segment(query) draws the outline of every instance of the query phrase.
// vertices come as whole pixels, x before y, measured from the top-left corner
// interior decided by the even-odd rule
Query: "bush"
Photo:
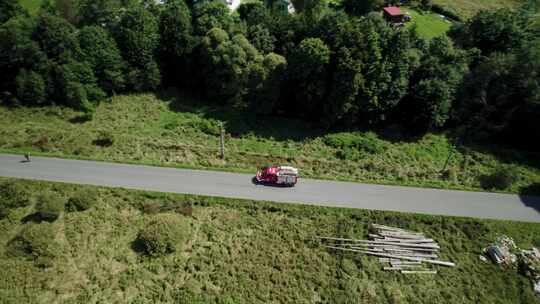
[[[485,175],[480,178],[480,183],[482,188],[489,190],[490,189],[496,189],[501,190],[509,188],[518,178],[518,173],[514,167],[508,166],[502,166],[498,168],[490,175]]]
[[[189,122],[189,126],[199,130],[204,133],[210,135],[220,135],[220,125],[218,121],[212,119],[208,119],[198,118],[200,119],[195,119]]]
[[[39,224],[31,223],[24,225],[22,229],[7,245],[7,253],[14,257],[26,257],[34,260],[44,267],[50,265],[50,259],[51,259],[58,255],[58,244],[55,240],[56,230],[52,224],[44,222]]]
[[[17,76],[15,80],[16,85],[17,97],[22,101],[27,104],[43,104],[46,100],[46,86],[42,76],[34,71],[27,71],[24,69],[22,69]]]
[[[371,132],[368,132],[363,134],[353,133],[348,133],[344,132],[342,133],[338,133],[326,135],[323,139],[324,143],[328,146],[339,149],[347,150],[348,149],[357,149],[369,153],[380,153],[384,152],[385,148],[375,134]]]
[[[57,194],[53,192],[49,192],[43,194],[38,197],[36,207],[36,212],[42,220],[48,221],[52,221],[56,220],[64,209],[65,205],[65,202],[63,198]]]
[[[23,182],[17,181],[9,181],[0,185],[0,218],[5,217],[10,209],[24,207],[28,206],[30,203],[30,197],[23,184]]]
[[[153,257],[160,256],[177,251],[190,236],[190,228],[189,223],[186,219],[174,214],[160,214],[155,216],[139,233],[137,240],[145,254]]]
[[[155,201],[146,201],[141,204],[141,211],[145,214],[156,214],[160,212],[161,210],[161,205],[159,202]]]
[[[96,191],[90,190],[84,190],[78,192],[69,199],[66,206],[66,210],[74,212],[75,211],[81,211],[88,210],[96,204],[98,197]]]

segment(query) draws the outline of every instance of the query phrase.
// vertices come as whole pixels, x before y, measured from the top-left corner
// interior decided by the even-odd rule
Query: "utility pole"
[[[450,160],[452,155],[456,148],[455,144],[452,144],[451,150],[450,150],[447,158],[444,165],[442,171],[440,171],[444,173],[448,164]]]
[[[221,159],[224,159],[225,155],[224,147],[224,143],[225,131],[223,126],[223,122],[220,122],[220,155]]]

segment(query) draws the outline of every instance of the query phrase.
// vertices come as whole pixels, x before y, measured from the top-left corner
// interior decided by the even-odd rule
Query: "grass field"
[[[437,14],[429,12],[420,12],[410,8],[404,8],[403,11],[407,13],[412,17],[412,21],[406,24],[409,27],[414,25],[412,24],[416,24],[418,34],[422,37],[429,39],[439,36],[445,33],[449,30],[451,26],[451,22],[446,20],[442,18]]]
[[[539,155],[510,150],[471,146],[460,146],[452,155],[448,164],[448,175],[440,174],[453,147],[446,135],[428,134],[419,139],[398,140],[390,138],[382,130],[379,135],[372,133],[350,133],[324,134],[299,121],[274,118],[256,118],[236,112],[188,104],[185,97],[180,105],[171,97],[158,98],[150,94],[115,97],[99,106],[93,120],[85,122],[79,120],[79,113],[67,108],[56,106],[41,108],[24,107],[16,108],[0,107],[0,152],[19,152],[28,151],[33,154],[147,164],[199,168],[210,168],[253,173],[259,167],[270,164],[289,164],[300,168],[302,176],[378,183],[464,189],[481,189],[481,179],[503,165],[517,173],[517,179],[510,187],[501,190],[517,193],[523,188],[540,181],[540,159]],[[224,121],[226,128],[226,160],[219,159],[219,121]]]
[[[499,233],[512,237],[521,248],[540,246],[540,225],[536,224],[331,208],[143,192],[109,188],[99,188],[41,182],[20,181],[30,193],[56,192],[65,198],[83,190],[98,193],[97,205],[85,211],[65,212],[52,224],[40,223],[52,227],[54,237],[48,240],[49,250],[57,254],[47,256],[46,266],[25,255],[14,255],[10,249],[11,240],[25,227],[32,224],[25,219],[35,210],[33,206],[11,210],[5,218],[0,220],[0,303],[11,303],[431,303],[483,303],[487,304],[534,303],[532,284],[514,268],[505,269],[479,261],[478,255]],[[421,231],[434,238],[441,246],[442,258],[457,263],[455,268],[437,267],[438,275],[404,275],[383,271],[376,258],[350,254],[340,254],[321,248],[313,237],[318,235],[366,238],[370,223],[386,224]],[[157,216],[156,212],[166,213],[190,224],[189,239],[182,249],[164,257],[149,258],[140,254],[134,244],[138,232]],[[175,212],[174,206],[192,203],[192,217]]]
[[[502,8],[506,7],[509,8],[515,8],[525,3],[525,0],[432,0],[433,3],[456,12],[459,15],[465,18],[470,18],[476,13],[481,10],[486,10]]]

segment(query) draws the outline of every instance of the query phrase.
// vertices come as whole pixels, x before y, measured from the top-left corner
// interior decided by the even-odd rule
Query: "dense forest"
[[[0,100],[7,106],[63,104],[85,112],[89,120],[97,103],[116,93],[154,91],[170,86],[197,96],[199,100],[259,115],[285,115],[308,120],[323,128],[371,129],[396,123],[415,133],[444,129],[459,130],[459,134],[477,140],[497,140],[525,150],[540,150],[540,124],[535,120],[540,114],[540,26],[536,2],[532,1],[517,10],[482,11],[468,20],[454,23],[449,33],[428,41],[418,36],[414,27],[397,28],[385,21],[380,12],[385,3],[379,0],[360,1],[344,0],[339,3],[316,0],[293,1],[297,13],[289,14],[285,4],[279,0],[245,1],[233,13],[223,1],[168,0],[164,2],[127,0],[89,0],[44,2],[37,16],[29,15],[16,0],[0,0]],[[429,9],[429,1],[417,1],[408,4]]]

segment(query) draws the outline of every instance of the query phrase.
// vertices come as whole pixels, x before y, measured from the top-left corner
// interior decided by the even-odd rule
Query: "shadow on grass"
[[[101,147],[108,147],[112,146],[113,142],[112,139],[108,138],[99,138],[92,141],[92,143],[93,145]]]
[[[46,218],[41,216],[41,214],[37,213],[33,213],[31,214],[30,214],[21,219],[21,222],[26,224],[30,222],[35,223],[47,222],[50,223],[54,222],[57,219]]]
[[[204,118],[217,120],[224,122],[227,133],[234,137],[239,137],[250,134],[261,138],[279,141],[303,141],[346,130],[337,126],[331,130],[326,130],[311,123],[295,118],[284,116],[263,116],[254,114],[244,110],[236,109],[232,107],[207,103],[200,97],[172,89],[159,92],[156,96],[168,104],[170,110],[177,112],[186,112],[200,115]],[[540,169],[540,153],[523,151],[506,147],[501,144],[493,144],[492,141],[479,140],[479,134],[473,134],[468,130],[462,127],[455,130],[444,132],[450,142],[456,145],[458,151],[465,155],[471,155],[478,153],[495,156],[501,163],[524,165]],[[389,119],[387,123],[374,127],[367,126],[349,131],[358,131],[362,132],[371,131],[377,134],[379,138],[394,144],[405,143],[414,143],[420,141],[425,135],[428,130],[416,130],[397,119]]]
[[[138,255],[144,255],[145,253],[145,249],[144,245],[141,240],[137,237],[134,241],[131,242],[130,246],[133,251]]]
[[[189,95],[185,93],[172,90],[165,90],[157,94],[158,98],[168,103],[170,110],[177,112],[187,112],[202,115],[203,118],[221,121],[225,124],[227,132],[234,137],[239,137],[249,134],[265,138],[270,138],[280,141],[292,140],[299,141],[325,135],[325,131],[307,122],[297,119],[284,116],[274,116],[258,115],[230,106],[220,105],[198,102],[199,97]]]
[[[90,120],[89,119],[88,117],[84,115],[79,115],[81,116],[77,116],[73,117],[70,119],[68,121],[73,124],[81,124],[86,122]]]
[[[520,190],[520,198],[524,205],[525,205],[536,210],[539,214],[540,212],[540,182],[536,183],[533,183],[528,186],[524,187]]]

